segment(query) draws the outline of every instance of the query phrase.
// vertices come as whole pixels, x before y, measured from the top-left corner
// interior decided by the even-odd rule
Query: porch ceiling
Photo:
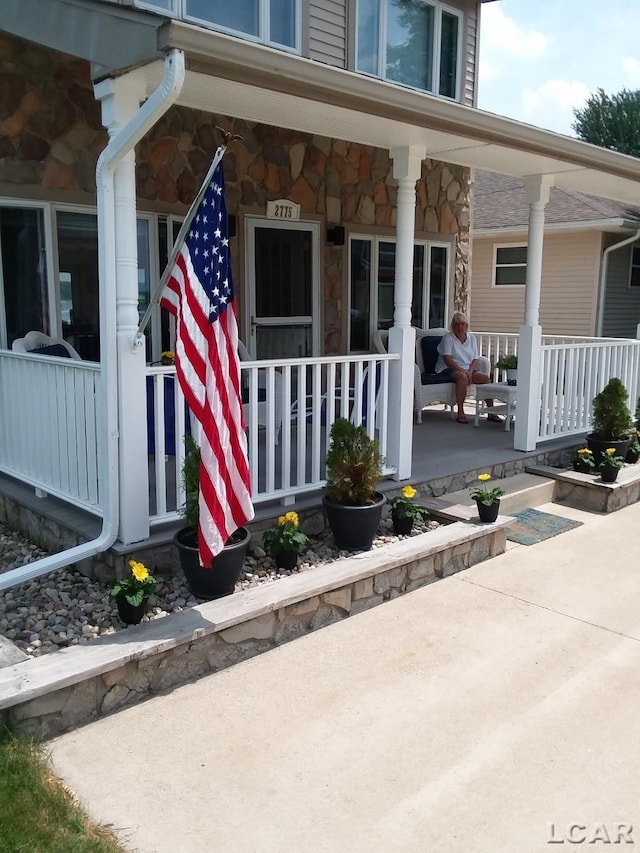
[[[179,48],[187,55],[187,77],[178,103],[197,109],[388,149],[413,144],[423,149],[425,157],[518,176],[553,175],[555,185],[640,205],[640,160],[521,123],[395,85],[172,20],[159,32],[162,49]],[[162,69],[158,63],[149,66],[150,82],[159,82]]]

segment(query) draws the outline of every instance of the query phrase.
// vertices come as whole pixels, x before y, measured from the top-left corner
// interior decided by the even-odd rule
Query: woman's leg
[[[492,379],[486,374],[482,373],[479,371],[475,371],[472,378],[473,384],[480,385],[489,383]],[[502,423],[502,418],[495,414],[489,414],[487,417],[488,421]],[[493,407],[494,402],[493,398],[489,399],[486,399],[485,402],[488,407]]]
[[[468,422],[464,410],[464,404],[468,391],[468,379],[466,374],[461,371],[453,371],[452,378],[456,385],[457,422],[464,423]]]

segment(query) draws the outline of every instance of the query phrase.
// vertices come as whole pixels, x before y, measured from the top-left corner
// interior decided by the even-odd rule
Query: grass
[[[43,749],[35,743],[0,730],[0,853],[126,853],[107,828],[93,825],[76,802],[73,796],[50,771],[48,757]]]

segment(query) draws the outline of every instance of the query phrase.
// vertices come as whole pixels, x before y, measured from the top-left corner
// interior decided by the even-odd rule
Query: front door
[[[251,355],[257,358],[299,358],[319,354],[319,224],[310,222],[284,222],[248,217],[246,221],[249,334],[247,345]]]

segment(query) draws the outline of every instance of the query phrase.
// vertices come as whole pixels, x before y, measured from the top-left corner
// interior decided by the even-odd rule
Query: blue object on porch
[[[366,427],[367,423],[368,397],[369,375],[369,368],[367,367],[364,372],[363,383],[362,412],[362,425]],[[376,406],[378,401],[377,399],[380,388],[381,370],[381,364],[376,364],[376,371],[375,394],[375,404]],[[375,408],[374,410],[374,421],[375,419]]]
[[[175,379],[171,376],[164,376],[164,426],[165,454],[174,456],[176,452],[175,439]],[[147,409],[147,426],[148,454],[155,454],[155,434],[154,413],[155,393],[153,377],[149,376],[146,379]],[[188,408],[185,402],[185,433],[190,435],[190,421]]]
[[[581,525],[581,522],[547,513],[532,508],[528,508],[510,515],[517,520],[515,524],[510,525],[506,532],[507,539],[524,545],[531,545],[562,533]]]
[[[422,337],[420,342],[425,370],[421,375],[421,384],[426,385],[448,383],[452,382],[452,378],[448,373],[444,375],[435,372],[435,368],[438,357],[438,346],[443,336],[433,335],[426,335]]]

